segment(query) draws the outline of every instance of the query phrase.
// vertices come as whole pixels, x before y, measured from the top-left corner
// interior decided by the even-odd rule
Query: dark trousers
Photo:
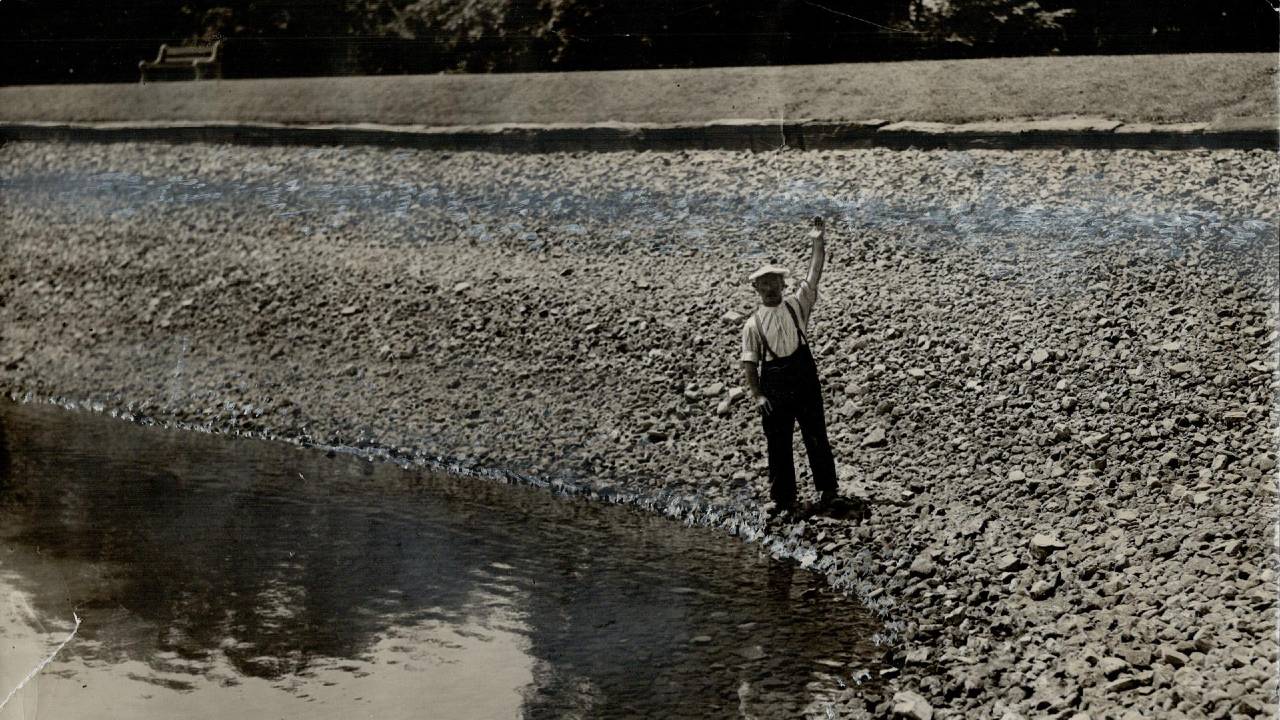
[[[799,424],[816,488],[821,492],[837,489],[834,460],[827,433],[821,390],[815,365],[807,345],[803,345],[791,356],[764,362],[761,373],[761,389],[772,405],[772,410],[762,413],[763,425],[767,443],[771,499],[780,507],[794,506],[797,494],[792,444],[795,425]]]

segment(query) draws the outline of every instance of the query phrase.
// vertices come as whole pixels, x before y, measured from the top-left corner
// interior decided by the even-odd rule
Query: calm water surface
[[[777,562],[735,539],[624,508],[553,497],[544,491],[440,475],[280,444],[142,427],[103,417],[0,401],[0,700],[71,633],[74,612],[84,621],[71,643],[0,711],[0,718],[355,718],[733,717],[828,716],[828,703],[872,663],[874,622],[859,606],[831,592],[817,575]]]

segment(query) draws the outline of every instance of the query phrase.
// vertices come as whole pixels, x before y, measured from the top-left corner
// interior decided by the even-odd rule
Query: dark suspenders
[[[768,344],[763,328],[759,320],[758,310],[753,317],[763,348],[762,363],[770,353],[776,360],[779,356],[772,351]],[[795,312],[789,304],[784,298],[783,303],[791,317],[798,333],[800,345],[807,345],[807,339],[799,323]]]

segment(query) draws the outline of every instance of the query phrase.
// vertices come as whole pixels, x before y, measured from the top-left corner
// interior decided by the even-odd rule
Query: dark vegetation
[[[766,65],[1011,56],[1276,51],[1280,27],[1274,0],[820,0],[234,0],[86,0],[74,3],[6,0],[0,6],[0,84],[137,81],[139,60],[154,58],[160,43],[225,40],[225,77],[263,77],[454,72],[513,72]]]

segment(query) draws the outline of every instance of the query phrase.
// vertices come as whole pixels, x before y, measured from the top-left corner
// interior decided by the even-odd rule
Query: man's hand
[[[809,236],[815,243],[823,240],[825,233],[825,220],[820,216],[816,216],[811,219],[812,229],[809,234]]]
[[[760,395],[757,399],[758,406],[763,412],[767,414],[772,412],[772,404],[766,396]]]

